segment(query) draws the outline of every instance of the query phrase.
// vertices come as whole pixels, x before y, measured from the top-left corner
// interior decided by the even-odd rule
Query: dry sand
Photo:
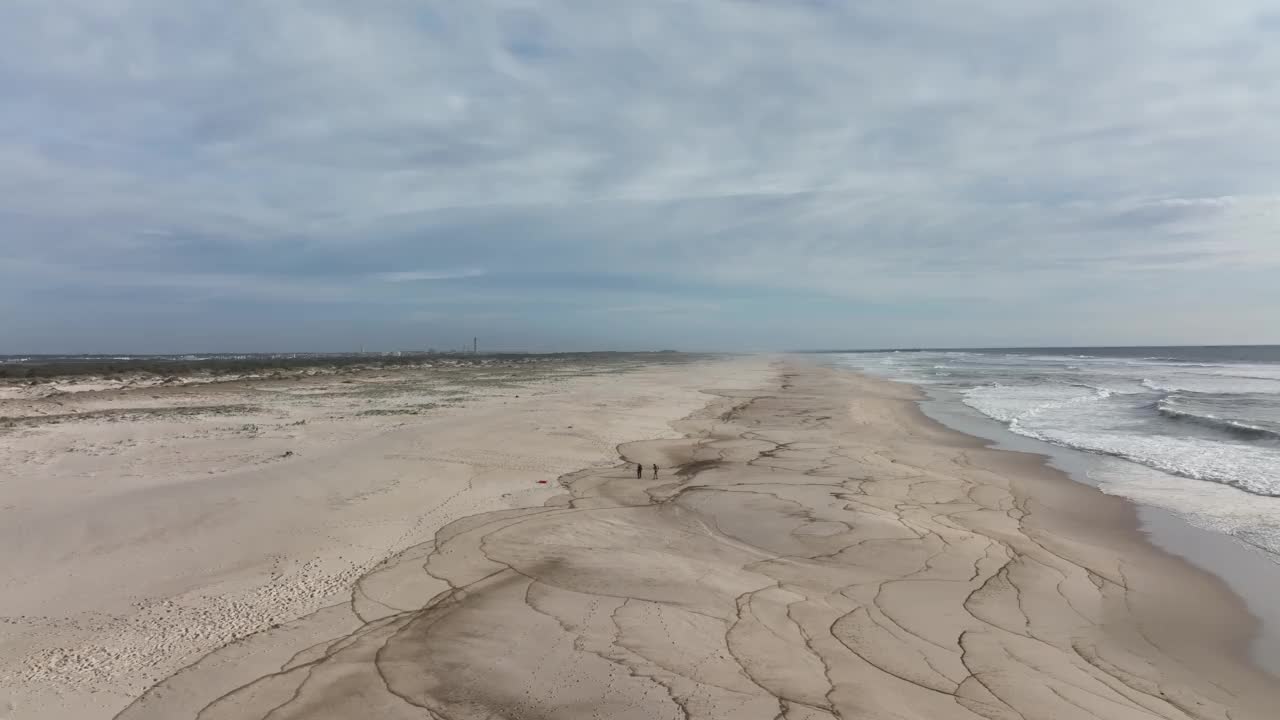
[[[7,388],[0,402],[0,718],[111,718],[152,685],[227,643],[298,620],[336,603],[344,610],[304,622],[316,640],[348,632],[362,621],[345,610],[354,584],[387,558],[430,539],[442,525],[479,512],[540,504],[559,493],[556,476],[593,465],[617,463],[616,444],[638,438],[678,437],[668,423],[706,405],[700,389],[738,371],[736,364],[640,363],[624,360],[503,367],[442,367],[215,383],[199,377],[168,384],[88,379]],[[297,651],[282,640],[264,652],[273,663],[272,651]]]
[[[6,592],[1,613],[59,607],[40,619],[68,637],[123,639],[105,665],[138,656],[158,666],[111,693],[110,710],[154,679],[164,678],[121,713],[120,718],[1204,718],[1230,720],[1276,717],[1280,683],[1249,664],[1244,647],[1254,627],[1244,605],[1216,579],[1148,545],[1135,528],[1133,507],[1046,469],[1041,458],[987,448],[922,416],[909,387],[796,364],[768,366],[761,361],[646,369],[606,378],[573,379],[514,414],[511,407],[452,412],[429,428],[419,424],[355,438],[319,459],[300,458],[211,481],[190,478],[141,481],[94,518],[64,516],[74,499],[33,477],[21,513],[31,518],[27,545],[4,551]],[[223,646],[167,679],[174,648],[148,638],[182,638],[185,659],[201,645],[182,633],[193,624],[210,634],[229,616],[280,625]],[[674,424],[664,438],[622,444],[626,461],[661,464],[658,476],[606,461],[562,477],[564,488],[511,493],[534,479],[611,455],[614,440],[663,437],[667,421],[705,404],[694,388],[716,388],[712,403]],[[83,649],[63,675],[63,664],[25,665],[27,690],[55,681],[114,682]],[[289,596],[308,588],[310,600],[259,618],[269,606],[254,590]],[[1,647],[6,662],[42,633],[7,632]],[[71,612],[111,606],[101,627]],[[337,571],[312,585],[306,560]],[[142,588],[156,605],[122,606]],[[13,581],[10,559],[37,577]],[[268,572],[266,558],[292,559]]]

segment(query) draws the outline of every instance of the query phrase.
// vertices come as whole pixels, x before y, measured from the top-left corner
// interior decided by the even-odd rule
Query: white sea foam
[[[1152,391],[1161,392],[1193,392],[1205,394],[1234,394],[1243,393],[1266,394],[1280,394],[1280,378],[1249,377],[1190,373],[1176,373],[1174,374],[1154,374],[1142,379],[1141,384]]]
[[[1107,390],[1075,386],[1045,385],[1015,386],[992,385],[972,389],[963,393],[965,403],[987,416],[1005,423],[1015,433],[1075,449],[1116,456],[1159,470],[1193,479],[1230,485],[1259,495],[1280,495],[1280,449],[1250,443],[1208,439],[1190,435],[1176,436],[1147,432],[1149,421],[1135,410],[1125,397],[1120,403],[1107,403],[1115,394]]]
[[[1111,390],[1081,386],[1061,385],[1008,386],[997,383],[989,386],[974,388],[963,393],[965,403],[990,417],[1006,423],[1017,423],[1049,411],[1083,403],[1097,402],[1111,396]]]
[[[1264,351],[1256,356],[1266,362],[1238,362],[1239,351],[1218,363],[1205,349],[1191,349],[1186,359],[1149,353],[1150,357],[1065,354],[977,353],[966,356],[937,353],[899,353],[884,365],[874,356],[847,356],[845,364],[895,379],[941,386],[957,393],[965,404],[1017,434],[1096,455],[1094,480],[1107,492],[1177,513],[1198,527],[1225,533],[1270,553],[1280,562],[1280,353]]]
[[[1177,513],[1197,527],[1230,535],[1280,557],[1280,527],[1275,522],[1280,516],[1280,497],[1259,497],[1222,484],[1207,483],[1146,468],[1135,468],[1132,464],[1119,460],[1100,463],[1090,474],[1092,478],[1104,492]]]

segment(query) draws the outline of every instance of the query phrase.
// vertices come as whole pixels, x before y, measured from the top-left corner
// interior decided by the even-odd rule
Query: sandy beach
[[[0,718],[110,718],[156,683],[225,644],[308,617],[312,643],[359,626],[363,620],[347,611],[316,617],[317,610],[350,600],[353,585],[387,558],[430,539],[446,523],[484,511],[539,505],[562,491],[554,482],[563,473],[617,461],[616,445],[639,438],[678,437],[668,423],[706,405],[700,388],[714,385],[736,365],[620,360],[329,372],[312,371],[236,380],[190,377],[162,383],[141,379],[77,378],[32,386],[10,385],[0,407]],[[298,650],[285,642],[271,646],[288,655]]]
[[[1133,506],[1049,470],[1038,456],[996,450],[923,417],[914,388],[796,361],[752,359],[455,374],[407,373],[370,377],[174,388],[153,399],[160,406],[257,408],[114,423],[100,416],[54,425],[22,425],[3,434],[0,640],[1,714],[16,718],[578,718],[1045,718],[1269,718],[1280,701],[1280,682],[1251,664],[1246,650],[1256,622],[1223,582],[1148,544],[1137,529]],[[73,400],[79,411],[153,396],[146,390],[95,390]],[[364,414],[371,386],[381,388],[373,409],[436,404],[465,389],[469,398],[416,415]]]

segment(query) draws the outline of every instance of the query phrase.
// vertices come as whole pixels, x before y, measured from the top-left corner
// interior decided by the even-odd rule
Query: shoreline
[[[673,426],[684,438],[623,443],[617,450],[628,464],[589,468],[561,478],[567,491],[542,505],[465,516],[362,578],[351,602],[365,622],[206,704],[185,704],[192,692],[252,649],[227,647],[150,690],[120,720],[173,717],[176,706],[209,717],[347,717],[356,711],[387,717],[581,717],[592,713],[617,718],[759,717],[812,720],[853,716],[930,718],[1264,718],[1280,699],[1280,688],[1245,653],[1253,620],[1223,581],[1148,543],[1138,528],[1133,504],[1071,480],[1038,455],[1000,450],[927,417],[913,387],[830,369],[786,365],[778,378],[751,389],[714,391],[707,407]],[[660,476],[635,479],[632,462],[663,465]]]
[[[1197,526],[1173,511],[1103,489],[1088,473],[1103,458],[1086,452],[1019,435],[965,405],[957,398],[945,397],[925,386],[902,381],[876,378],[909,386],[921,395],[917,403],[925,416],[953,431],[989,442],[996,449],[1043,456],[1047,465],[1066,479],[1133,505],[1135,510],[1135,528],[1149,543],[1182,559],[1225,583],[1243,600],[1258,626],[1249,645],[1250,655],[1267,671],[1280,679],[1280,606],[1273,601],[1280,593],[1280,567],[1273,556],[1262,549],[1244,544],[1228,535]]]
[[[1272,601],[1277,567],[1258,549],[1237,544],[1231,537],[1193,526],[1171,511],[1105,492],[1086,476],[1077,451],[1017,435],[981,415],[956,422],[957,408],[917,384],[869,375],[850,368],[838,368],[835,372],[847,372],[869,382],[903,387],[912,395],[911,404],[920,421],[1006,456],[1002,462],[1020,469],[1024,457],[1033,467],[1009,473],[1009,477],[1036,488],[1029,495],[1043,499],[1057,497],[1055,512],[1069,519],[1065,525],[1050,524],[1057,534],[1088,542],[1093,538],[1079,537],[1081,528],[1119,530],[1117,537],[1161,555],[1199,578],[1196,582],[1218,587],[1212,592],[1226,609],[1221,622],[1233,630],[1223,633],[1220,625],[1201,637],[1228,638],[1229,652],[1242,660],[1266,682],[1280,690],[1280,626],[1267,624],[1280,622],[1280,609]],[[1250,586],[1245,571],[1264,570],[1272,579],[1264,586]],[[1198,643],[1176,642],[1184,658],[1197,653]],[[1230,558],[1206,552],[1200,543],[1208,543],[1217,551],[1233,551]],[[1170,629],[1169,638],[1178,638],[1177,623],[1164,621],[1160,624]],[[1181,618],[1195,620],[1198,608],[1190,604]],[[1079,512],[1070,506],[1076,503],[1094,506],[1089,512]],[[1264,618],[1253,612],[1258,607],[1271,610]],[[1236,571],[1224,574],[1224,565]],[[1159,610],[1159,600],[1149,606]],[[1108,519],[1100,524],[1099,515]]]

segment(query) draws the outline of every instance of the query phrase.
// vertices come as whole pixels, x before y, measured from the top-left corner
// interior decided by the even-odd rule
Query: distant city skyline
[[[329,1],[196,5],[150,0],[16,0],[0,13],[0,354],[345,351],[355,348],[467,347],[477,334],[495,350],[782,350],[799,348],[990,347],[1280,343],[1280,123],[1280,10],[1267,1],[978,0],[960,7],[920,0],[886,3],[763,0],[425,3],[397,0],[368,5]]]

